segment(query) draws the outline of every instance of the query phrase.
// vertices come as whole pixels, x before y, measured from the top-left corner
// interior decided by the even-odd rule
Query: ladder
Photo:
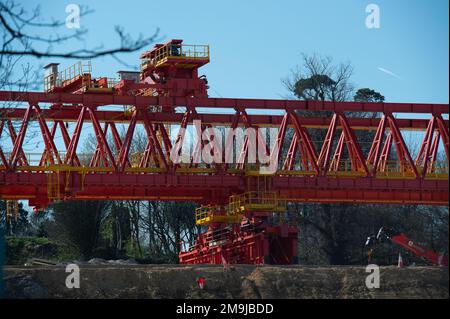
[[[10,223],[12,219],[13,217],[14,219],[14,221],[17,222],[19,215],[19,202],[16,200],[7,200],[6,203],[6,223]]]

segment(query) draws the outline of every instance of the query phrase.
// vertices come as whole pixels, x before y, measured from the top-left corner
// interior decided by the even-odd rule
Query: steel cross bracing
[[[255,165],[174,163],[170,155],[174,147],[179,147],[174,153],[181,153],[181,146],[186,147],[184,128],[191,127],[194,120],[201,120],[202,127],[255,128],[270,127],[279,129],[274,143],[283,146],[276,150],[267,144],[265,153],[277,162],[277,169],[271,179],[271,190],[277,191],[290,201],[333,203],[395,203],[448,205],[449,124],[447,118],[450,109],[447,104],[329,102],[281,100],[145,96],[123,96],[107,94],[79,94],[0,91],[0,171],[0,199],[28,199],[31,205],[45,206],[54,199],[95,199],[192,200],[202,203],[226,202],[229,196],[245,192],[247,176],[258,175]],[[406,130],[421,131],[422,144],[414,157],[401,132]],[[26,150],[27,137],[32,130],[39,132],[43,147],[38,154],[31,155]],[[81,144],[90,131],[95,136],[96,148],[91,154],[82,153]],[[139,126],[145,134],[146,145],[142,152],[133,152],[132,147],[138,131]],[[373,137],[370,145],[363,145],[357,137],[360,130],[371,130]],[[395,118],[397,113],[426,113],[429,119]],[[218,147],[211,136],[193,147],[197,153],[208,144],[211,148]],[[249,143],[244,141],[243,145],[234,147],[240,158],[248,158]],[[183,113],[150,111],[149,106],[162,106],[166,109],[185,108]],[[325,137],[323,141],[314,141],[311,137],[311,130],[321,130]],[[369,118],[354,116],[355,112],[369,112],[378,116]],[[216,109],[211,113],[198,113],[198,107]],[[317,116],[302,116],[302,110],[316,111]],[[266,114],[248,115],[249,108]],[[235,114],[221,112],[224,108],[233,109]],[[267,110],[277,110],[282,115],[273,115]],[[127,111],[117,110],[117,105],[126,107]],[[119,124],[126,133],[119,134]],[[62,138],[56,141],[56,134]]]

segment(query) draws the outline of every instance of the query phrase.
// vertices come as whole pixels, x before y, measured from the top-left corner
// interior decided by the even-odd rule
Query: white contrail
[[[384,68],[380,67],[378,67],[378,70],[382,72],[397,78],[400,79],[402,78],[393,72]]]

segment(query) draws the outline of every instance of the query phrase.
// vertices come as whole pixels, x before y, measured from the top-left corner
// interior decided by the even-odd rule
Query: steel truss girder
[[[60,174],[60,181],[68,190],[78,190],[68,195],[66,199],[88,199],[93,200],[100,199],[123,200],[131,199],[138,200],[192,200],[200,203],[227,202],[229,195],[245,192],[247,186],[243,178],[237,175],[206,176],[189,174],[175,175],[169,173],[149,174],[128,174],[114,173],[106,174],[92,173],[80,174],[76,172],[69,172],[67,177],[64,172]],[[413,204],[448,205],[448,181],[444,180],[409,179],[402,180],[392,179],[381,179],[372,177],[362,178],[345,178],[281,176],[272,177],[271,189],[279,192],[290,201],[318,203],[360,203]],[[40,200],[47,196],[47,181],[46,174],[42,174],[30,172],[5,172],[0,173],[0,199],[21,199]],[[83,179],[84,187],[80,188]],[[63,184],[67,180],[69,184]]]
[[[48,121],[53,121],[76,122],[79,115],[79,107],[54,107],[51,109],[43,109],[41,115]],[[205,124],[232,126],[237,114],[211,114],[197,113],[196,118]],[[97,109],[97,117],[101,122],[129,123],[134,115],[121,111],[103,110]],[[284,115],[263,115],[247,114],[250,123],[254,123],[259,127],[270,127],[279,126],[283,119]],[[184,114],[180,113],[170,113],[156,112],[154,113],[148,113],[149,120],[156,124],[180,124]],[[352,117],[347,119],[351,127],[360,130],[376,130],[379,125],[381,118],[356,118]],[[429,121],[425,119],[408,119],[400,118],[395,120],[399,128],[406,130],[426,130]],[[310,117],[301,117],[302,125],[306,128],[325,128],[329,127],[332,118],[312,116]],[[16,120],[22,120],[27,108],[7,108],[0,108],[0,114],[3,119]],[[137,115],[137,123],[143,123],[143,116]],[[89,115],[85,115],[85,120],[90,121]],[[245,123],[243,122],[236,125],[245,127]],[[448,125],[448,120],[442,120],[447,127]],[[293,128],[292,123],[287,126]]]
[[[172,161],[168,154],[180,154],[186,130],[178,130],[173,146],[165,126],[169,124],[178,124],[180,128],[185,129],[196,119],[206,120],[202,128],[218,125],[227,125],[234,129],[238,127],[253,128],[268,126],[279,127],[273,150],[265,143],[265,153],[279,165],[274,177],[289,177],[287,190],[275,182],[272,186],[289,194],[292,200],[320,202],[365,202],[443,204],[448,198],[448,184],[444,187],[436,177],[448,183],[448,173],[437,176],[435,170],[438,148],[441,142],[446,155],[447,167],[449,159],[448,121],[441,116],[448,113],[448,106],[433,104],[346,103],[232,99],[139,97],[95,96],[89,95],[0,92],[0,101],[16,100],[30,102],[26,109],[13,109],[3,112],[0,121],[0,135],[7,125],[13,147],[9,157],[0,145],[0,175],[4,184],[0,185],[0,198],[9,198],[13,196],[37,197],[47,185],[35,184],[35,194],[27,192],[21,194],[21,189],[27,189],[27,181],[42,175],[43,171],[54,170],[67,172],[68,182],[61,181],[65,189],[70,189],[70,179],[84,178],[73,189],[78,191],[65,194],[68,198],[94,198],[96,190],[95,177],[135,181],[124,188],[112,183],[112,189],[121,189],[119,193],[104,194],[104,198],[150,197],[148,193],[135,195],[138,177],[151,178],[172,176],[176,179],[192,181],[196,174],[204,181],[196,198],[201,202],[212,196],[210,182],[226,176],[243,182],[247,166],[241,163],[233,170],[229,164],[208,166],[206,171],[191,163],[187,169]],[[28,126],[33,121],[38,122],[44,146],[38,168],[30,166],[22,149]],[[83,127],[87,121],[93,125],[97,143],[94,155],[87,167],[82,167],[77,149]],[[137,167],[133,167],[129,155],[137,123],[143,125],[148,143]],[[131,115],[122,114],[118,121],[129,124],[123,140],[118,133],[113,115],[119,114],[100,107],[112,102],[136,105]],[[401,134],[400,129],[425,130],[425,135],[417,157],[414,161]],[[392,185],[373,182],[368,183],[363,187],[354,190],[350,185],[357,182],[389,178],[388,162],[393,158],[392,145],[401,168]],[[369,153],[365,157],[354,132],[365,125],[376,131]],[[167,106],[187,105],[185,114],[167,113],[150,113],[146,103],[162,103]],[[391,112],[431,112],[431,120],[395,119]],[[199,114],[195,106],[224,107],[235,107],[235,114]],[[331,118],[311,118],[299,116],[296,111],[302,109],[335,111]],[[308,131],[310,127],[328,129],[320,149],[316,150]],[[284,109],[285,115],[248,115],[245,109],[264,108]],[[346,111],[369,111],[382,113],[381,119],[359,118],[350,118],[345,115]],[[238,185],[228,186],[224,183],[214,191],[215,196],[226,197],[240,190]],[[187,197],[197,185],[187,183],[174,194],[160,195],[169,198]],[[58,124],[67,150],[63,159],[54,141]],[[351,165],[351,171],[341,172],[339,164],[342,159],[345,145]],[[196,156],[207,143],[217,148],[214,135],[210,134],[209,139],[202,139],[196,146]],[[239,159],[248,158],[250,143],[247,136],[239,153]],[[78,104],[70,107],[54,105],[54,109],[42,109],[39,104],[45,102]],[[142,186],[144,190],[152,190],[157,194],[168,185],[163,183],[152,186]],[[68,121],[77,121],[71,136],[65,126]],[[19,118],[21,122],[18,134],[10,122]],[[397,181],[401,187],[392,193],[386,192]],[[290,146],[284,159],[281,145],[286,143]],[[287,129],[293,129],[291,140],[287,140]],[[149,168],[151,157],[157,170]],[[327,187],[313,185],[320,180]],[[107,140],[108,129],[112,136],[112,142]],[[338,128],[341,132],[340,138],[335,139]],[[296,160],[301,166],[300,172],[296,167]],[[258,129],[257,138],[263,141]],[[16,196],[8,190],[15,189]],[[368,195],[360,195],[360,189]]]
[[[13,102],[29,102],[63,104],[104,105],[131,105],[144,107],[147,105],[159,105],[170,106],[173,108],[180,106],[193,106],[213,108],[227,108],[238,109],[244,107],[248,109],[266,109],[299,111],[303,110],[314,111],[355,112],[389,112],[441,114],[448,114],[448,104],[392,103],[335,102],[325,101],[310,101],[288,100],[262,99],[213,98],[170,97],[156,96],[125,96],[102,94],[80,94],[58,93],[25,92],[9,91],[0,91],[0,101]]]

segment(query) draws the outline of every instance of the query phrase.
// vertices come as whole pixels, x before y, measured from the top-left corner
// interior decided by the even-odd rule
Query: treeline
[[[6,222],[6,201],[0,201],[0,226],[4,229],[7,236],[37,237],[48,238],[50,242],[58,245],[58,252],[55,258],[61,260],[88,260],[92,258],[115,259],[124,259],[133,258],[141,262],[156,263],[176,263],[182,242],[191,242],[200,230],[195,224],[195,205],[191,203],[158,202],[120,201],[63,201],[52,204],[45,212],[34,215],[23,209],[23,205],[19,204],[19,217]]]
[[[377,234],[380,227],[386,227],[404,233],[413,240],[425,247],[448,255],[449,219],[449,207],[435,206],[401,205],[331,205],[297,204],[292,207],[299,215],[299,259],[301,264],[322,264],[355,265],[367,264],[368,258],[368,251],[364,245],[368,236]],[[399,251],[407,264],[426,264],[426,262],[396,245],[385,241],[374,249],[372,262],[382,265],[393,265],[397,263]]]
[[[55,203],[44,213],[35,215],[23,209],[21,203],[18,218],[6,223],[5,201],[0,201],[0,226],[8,237],[27,237],[25,243],[19,246],[16,240],[8,247],[10,256],[9,260],[26,260],[24,254],[31,253],[32,248],[30,243],[43,242],[33,237],[46,239],[52,246],[39,248],[54,253],[54,260],[88,260],[92,258],[115,259],[124,259],[133,258],[141,262],[154,263],[177,263],[181,242],[192,242],[201,229],[195,225],[194,204],[177,202],[99,201],[71,201]],[[289,204],[289,215],[295,214],[299,228],[299,247],[298,251],[300,264],[312,265],[323,264],[358,265],[367,264],[367,250],[363,247],[367,236],[377,233],[380,227],[388,227],[403,232],[422,245],[442,253],[448,253],[449,212],[448,207],[427,206],[343,205],[297,204]],[[375,249],[373,261],[379,264],[395,264],[400,250],[408,263],[424,264],[424,262],[393,245],[386,243]],[[40,255],[30,257],[47,257]]]

